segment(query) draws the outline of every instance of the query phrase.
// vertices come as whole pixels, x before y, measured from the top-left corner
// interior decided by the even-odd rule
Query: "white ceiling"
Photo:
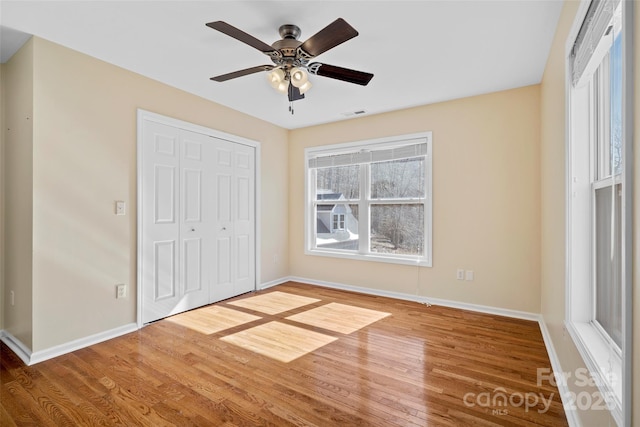
[[[0,5],[0,55],[3,62],[32,34],[65,46],[288,129],[347,119],[346,113],[362,110],[372,114],[540,83],[562,5],[562,0],[378,1],[128,1],[1,1]],[[266,55],[236,40],[205,26],[207,22],[223,20],[269,44],[279,39],[278,26],[292,22],[301,28],[303,41],[341,16],[359,32],[359,36],[319,56],[316,61],[373,73],[376,77],[365,87],[317,76],[310,76],[313,85],[304,99],[294,103],[295,115],[289,114],[287,97],[270,88],[263,72],[222,83],[208,80],[213,76],[271,62]]]

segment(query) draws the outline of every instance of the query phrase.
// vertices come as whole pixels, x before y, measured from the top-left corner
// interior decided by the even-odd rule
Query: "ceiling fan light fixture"
[[[276,90],[277,90],[282,93],[285,94],[288,92],[289,82],[290,81],[284,80],[280,82],[279,82],[277,86],[274,86]]]
[[[311,82],[307,81],[305,83],[298,87],[301,95],[302,94],[303,94],[309,90],[312,86]]]
[[[302,69],[297,67],[293,67],[290,72],[291,80],[291,84],[292,84],[296,87],[301,88],[304,84],[308,82],[308,74]]]
[[[285,81],[285,74],[283,70],[279,68],[276,68],[269,73],[267,74],[267,78],[272,87],[279,90],[279,86]]]

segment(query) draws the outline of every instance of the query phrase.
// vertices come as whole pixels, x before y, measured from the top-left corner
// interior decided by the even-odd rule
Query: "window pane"
[[[350,165],[348,166],[322,168],[316,169],[316,184],[317,200],[359,199],[359,177],[360,165]]]
[[[333,205],[324,204],[316,206],[316,247],[319,248],[358,251],[359,247],[358,224],[358,206],[353,204],[348,204],[338,203]]]
[[[621,283],[621,185],[617,184],[615,188],[615,199],[612,204],[612,187],[601,188],[595,191],[596,216],[595,223],[595,254],[596,320],[616,343],[621,347],[622,337],[622,316]],[[612,234],[614,238],[612,245]]]
[[[423,255],[424,249],[424,204],[387,204],[385,205],[371,205],[371,228],[370,251],[374,253],[386,253],[410,255]]]
[[[596,179],[600,180],[605,179],[611,176],[612,166],[612,160],[611,156],[612,152],[611,135],[612,131],[610,122],[611,116],[610,106],[611,102],[610,61],[610,55],[606,54],[595,73],[593,78],[594,86],[594,97],[595,125],[594,134],[596,145],[597,167],[596,173],[597,173]]]
[[[406,198],[425,197],[425,161],[424,157],[416,158],[406,159],[375,163],[371,164],[371,199],[398,198]]]
[[[622,170],[622,75],[622,53],[621,32],[614,40],[610,53],[610,65],[611,69],[610,73],[611,97],[610,95],[611,107],[611,151],[610,155],[612,164],[611,168],[614,174],[620,174]]]

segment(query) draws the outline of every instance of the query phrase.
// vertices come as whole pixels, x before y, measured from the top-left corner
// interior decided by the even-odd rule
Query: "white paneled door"
[[[215,274],[213,278],[212,295],[214,301],[226,299],[253,290],[255,279],[255,241],[254,152],[254,148],[217,139],[214,145],[215,179],[216,187],[212,195],[216,232],[215,253],[214,257],[217,261]]]
[[[255,289],[255,148],[148,120],[144,120],[142,133],[140,196],[141,234],[141,295],[142,322],[147,323],[161,318],[244,293]]]

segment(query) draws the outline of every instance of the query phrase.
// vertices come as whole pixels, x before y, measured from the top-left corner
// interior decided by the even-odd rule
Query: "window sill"
[[[314,249],[308,249],[304,251],[306,255],[329,257],[353,260],[368,261],[417,266],[424,267],[432,267],[431,261],[424,258],[412,257],[393,257],[381,255],[353,253],[349,253],[337,251]]]
[[[608,343],[593,324],[584,322],[572,322],[568,321],[564,323],[591,375],[592,379],[589,384],[595,383],[603,399],[615,420],[620,426],[622,421],[622,367],[620,355],[616,351],[611,349]],[[577,392],[573,402],[574,409],[588,409],[580,407],[580,392]],[[577,380],[576,385],[586,385],[585,381]]]

